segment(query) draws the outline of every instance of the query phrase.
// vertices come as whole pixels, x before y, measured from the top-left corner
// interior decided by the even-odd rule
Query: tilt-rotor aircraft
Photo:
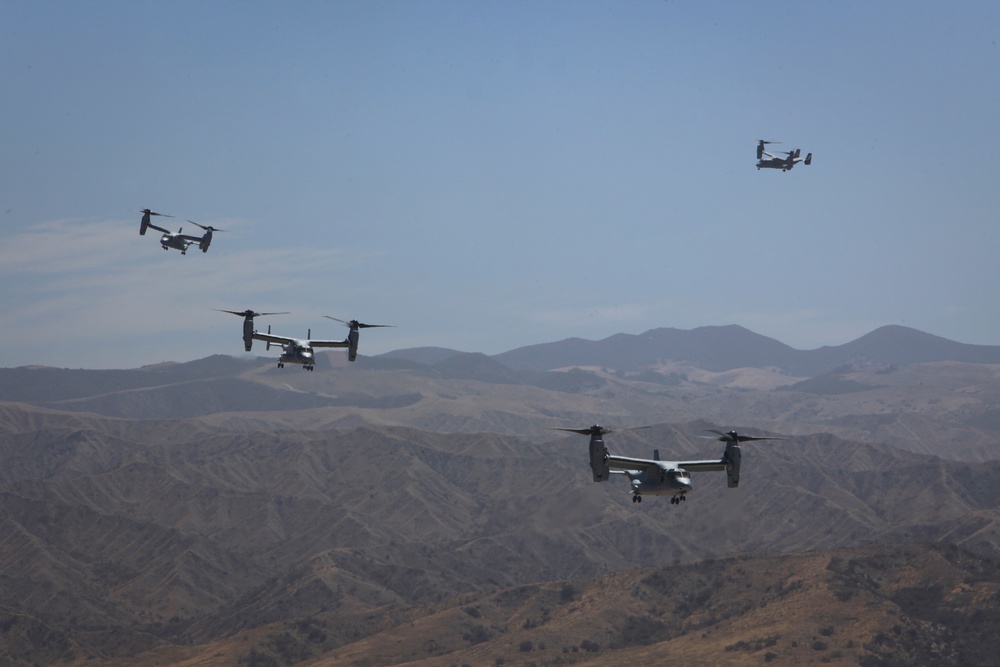
[[[201,237],[182,234],[182,227],[175,233],[151,223],[151,216],[175,217],[170,215],[154,212],[147,208],[140,210],[143,214],[140,224],[140,235],[145,235],[147,230],[151,228],[162,233],[160,241],[163,250],[175,249],[180,250],[182,255],[186,254],[187,249],[196,242],[203,253],[207,251],[212,241],[214,232],[223,230],[201,224],[191,220],[187,221],[206,231]]]
[[[782,143],[773,141],[759,140],[757,147],[757,169],[765,168],[776,169],[787,171],[793,168],[797,163],[801,162],[807,165],[811,165],[812,159],[812,152],[808,153],[805,158],[800,158],[801,150],[797,148],[791,151],[781,151],[779,152],[787,157],[778,157],[764,150],[765,144],[778,143]]]
[[[301,364],[305,370],[314,371],[315,361],[314,348],[347,348],[349,361],[354,362],[357,356],[360,328],[388,327],[392,325],[377,325],[360,323],[356,320],[345,322],[329,316],[323,316],[341,322],[349,327],[348,337],[343,340],[321,340],[311,339],[311,328],[307,333],[307,337],[303,339],[281,336],[272,334],[269,325],[267,333],[258,332],[254,327],[253,321],[255,317],[286,313],[258,313],[250,309],[244,311],[221,311],[244,317],[243,338],[246,351],[251,351],[253,339],[266,341],[266,349],[270,349],[271,345],[281,345],[282,353],[278,360],[278,368],[283,368],[286,363]]]
[[[653,459],[644,459],[620,456],[610,454],[605,445],[602,436],[613,431],[597,425],[584,429],[574,429],[562,428],[556,429],[590,436],[590,464],[595,482],[606,482],[613,473],[628,476],[633,503],[641,503],[643,495],[669,496],[672,505],[686,500],[686,494],[693,490],[689,472],[726,471],[730,489],[738,487],[740,478],[741,454],[740,442],[774,439],[785,439],[778,437],[760,437],[739,435],[735,431],[723,432],[713,430],[718,440],[726,443],[722,458],[713,460],[677,461],[665,461],[660,459],[658,450],[654,450]]]

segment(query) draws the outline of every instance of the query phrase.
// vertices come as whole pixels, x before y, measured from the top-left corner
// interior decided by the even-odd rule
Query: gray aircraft
[[[207,251],[212,241],[214,232],[224,230],[200,224],[191,220],[187,221],[206,231],[201,237],[182,234],[182,227],[175,233],[151,223],[151,216],[174,217],[170,215],[154,212],[147,208],[139,211],[143,213],[140,225],[140,234],[145,236],[147,229],[151,228],[162,233],[160,241],[163,250],[176,249],[180,250],[182,255],[186,254],[187,249],[196,242],[203,253]]]
[[[357,356],[360,328],[388,327],[392,325],[380,325],[366,324],[353,320],[347,322],[328,316],[323,316],[341,322],[349,327],[348,337],[343,340],[323,340],[311,339],[311,328],[307,333],[307,337],[303,339],[281,336],[272,334],[269,325],[267,333],[257,332],[252,323],[255,317],[285,313],[258,313],[250,309],[244,311],[221,311],[244,317],[243,339],[246,351],[251,351],[253,339],[266,341],[266,349],[270,350],[271,345],[281,345],[282,353],[278,360],[278,368],[283,368],[286,363],[300,364],[305,370],[314,371],[315,355],[314,348],[347,348],[349,361],[354,362]]]
[[[556,429],[590,436],[590,463],[595,483],[607,481],[613,473],[628,476],[633,503],[641,503],[643,495],[669,496],[672,505],[686,500],[686,494],[693,490],[689,472],[726,471],[730,489],[739,487],[741,456],[740,442],[784,438],[776,437],[759,437],[738,435],[735,431],[723,432],[713,430],[718,440],[727,443],[721,458],[712,460],[678,461],[665,461],[660,459],[659,450],[655,450],[652,460],[620,456],[610,454],[605,446],[602,435],[613,432],[598,425],[585,429]]]
[[[778,157],[764,150],[765,144],[778,143],[782,143],[773,141],[759,140],[757,147],[757,167],[759,171],[761,168],[780,169],[783,171],[787,171],[793,168],[797,163],[801,162],[807,165],[811,165],[812,159],[812,152],[808,153],[805,158],[800,158],[801,150],[797,148],[792,151],[779,151],[787,157]]]

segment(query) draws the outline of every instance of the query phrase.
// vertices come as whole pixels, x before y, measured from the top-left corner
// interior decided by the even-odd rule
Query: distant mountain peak
[[[688,363],[704,370],[720,372],[742,368],[777,368],[794,375],[812,376],[828,372],[840,366],[862,359],[876,363],[903,364],[936,361],[956,361],[972,363],[1000,363],[1000,346],[967,345],[900,325],[885,325],[845,345],[824,347],[814,350],[799,350],[735,324],[698,327],[694,329],[657,328],[638,334],[616,334],[598,341],[572,338],[552,343],[527,346],[494,356],[496,360],[515,370],[548,370],[573,366],[595,366],[631,372],[652,368],[665,361]]]

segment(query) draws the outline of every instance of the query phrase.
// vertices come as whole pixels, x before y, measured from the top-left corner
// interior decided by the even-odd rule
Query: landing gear
[[[284,367],[284,363],[279,361],[277,366],[278,368],[282,368]]]
[[[682,501],[686,501],[686,496],[682,495],[678,496],[672,496],[670,500],[671,504],[674,504],[679,505]]]
[[[635,503],[641,503],[642,501],[642,496],[635,493],[632,497],[632,502]]]
[[[307,371],[312,371],[314,370],[314,366],[312,365],[304,365],[304,369],[309,370]]]

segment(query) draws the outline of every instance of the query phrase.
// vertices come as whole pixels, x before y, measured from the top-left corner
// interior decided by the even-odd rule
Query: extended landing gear
[[[313,371],[314,370],[314,366],[312,365],[304,365],[303,368],[309,371]]]
[[[671,504],[675,504],[679,505],[682,501],[686,501],[686,496],[682,495],[678,496],[673,496],[670,500]]]
[[[277,366],[280,370],[280,368],[284,368],[284,363],[280,362],[278,362]]]
[[[642,501],[642,496],[635,493],[632,497],[632,502],[635,503],[641,503]]]

